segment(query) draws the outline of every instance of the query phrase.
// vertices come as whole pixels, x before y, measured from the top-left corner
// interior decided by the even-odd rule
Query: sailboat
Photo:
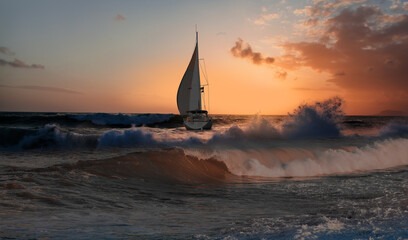
[[[198,33],[196,30],[196,43],[194,51],[192,57],[179,86],[177,96],[177,103],[178,109],[180,113],[183,117],[183,123],[187,130],[207,130],[211,129],[212,125],[212,118],[208,115],[208,111],[202,108],[202,93],[204,97],[204,86],[208,86],[208,82],[206,85],[201,85],[200,80],[200,73],[198,47]]]

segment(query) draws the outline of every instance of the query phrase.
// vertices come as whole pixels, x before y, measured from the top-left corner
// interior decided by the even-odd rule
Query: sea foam
[[[208,158],[212,157],[225,162],[231,172],[237,175],[268,177],[305,177],[351,173],[361,171],[368,171],[391,168],[408,164],[408,139],[399,138],[382,140],[359,148],[341,148],[337,149],[331,148],[326,149],[298,148],[252,149],[247,150],[239,149],[218,149],[206,153],[202,151],[188,150],[188,153],[203,158]]]

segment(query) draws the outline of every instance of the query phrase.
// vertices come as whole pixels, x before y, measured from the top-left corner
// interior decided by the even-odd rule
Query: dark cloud
[[[0,47],[0,52],[6,55],[11,56],[15,56],[15,53],[11,51],[6,47]]]
[[[14,59],[14,61],[9,61],[1,59],[0,60],[0,66],[8,66],[16,68],[20,68],[37,69],[44,69],[45,67],[44,65],[38,64],[33,64],[29,65],[22,61],[17,59]]]
[[[305,8],[302,12],[306,12],[305,16],[307,20],[304,25],[305,31],[313,33],[314,40],[297,42],[288,42],[281,44],[285,53],[275,57],[274,65],[285,70],[295,70],[302,67],[307,67],[320,72],[328,73],[333,77],[327,81],[353,94],[355,100],[363,98],[366,103],[369,99],[375,105],[375,101],[383,107],[408,109],[408,16],[407,11],[401,14],[391,14],[387,8],[380,9],[378,6],[361,4],[357,6],[355,1],[333,1],[321,0],[317,6]],[[241,38],[231,50],[235,57],[253,57],[251,48],[242,49],[242,42]],[[257,63],[256,56],[253,62]],[[257,56],[262,56],[260,52]]]
[[[0,85],[0,87],[5,88],[26,89],[29,90],[50,91],[51,92],[56,92],[74,94],[83,94],[80,92],[63,88],[51,87],[42,86],[28,85],[15,86],[9,85]]]
[[[241,38],[237,38],[239,39],[235,42],[235,46],[233,46],[230,50],[233,56],[241,58],[247,58],[251,60],[254,64],[259,65],[264,63],[267,64],[271,64],[274,62],[274,58],[270,57],[263,57],[263,55],[262,54],[258,52],[254,52],[251,47],[248,43],[243,48],[243,41]]]
[[[119,22],[127,20],[126,19],[123,15],[119,14],[117,14],[114,19],[114,20]]]
[[[293,90],[302,91],[337,91],[336,89],[330,88],[308,88],[302,87],[298,87],[296,88],[292,88]]]
[[[347,74],[343,71],[339,71],[339,72],[334,73],[334,76],[344,76]]]
[[[361,6],[355,9],[347,8],[342,10],[337,15],[330,18],[326,21],[326,27],[321,34],[328,41],[324,41],[288,43],[283,44],[288,56],[282,57],[278,57],[276,64],[282,67],[286,65],[291,65],[297,67],[309,67],[319,71],[323,71],[331,73],[333,77],[330,81],[341,87],[348,89],[386,89],[390,90],[395,89],[404,89],[408,90],[408,82],[406,79],[408,75],[408,34],[408,16],[405,15],[396,21],[387,23],[381,27],[378,21],[383,14],[377,6]]]

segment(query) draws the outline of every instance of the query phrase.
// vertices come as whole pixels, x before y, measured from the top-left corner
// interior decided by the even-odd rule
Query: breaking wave
[[[83,147],[91,147],[96,146],[98,135],[88,135],[75,133],[64,130],[57,125],[53,124],[47,124],[46,126],[38,130],[35,135],[30,135],[24,136],[22,140],[17,145],[19,149],[24,149],[47,148],[58,148],[62,147],[66,148]]]
[[[152,134],[144,131],[143,129],[137,129],[133,128],[122,131],[115,130],[109,131],[105,133],[99,138],[98,143],[99,141],[98,147],[122,147],[143,146],[148,146],[157,145],[158,141],[154,139]]]
[[[224,163],[215,159],[211,159],[201,160],[194,156],[186,155],[182,149],[173,148],[166,150],[160,150],[145,152],[139,152],[133,153],[123,156],[100,160],[81,161],[71,164],[64,164],[56,165],[46,168],[34,170],[37,171],[52,171],[71,172],[75,170],[83,171],[94,175],[112,178],[138,178],[147,181],[155,181],[165,183],[186,183],[190,184],[203,183],[218,183],[226,181],[233,177]]]
[[[244,180],[248,177],[279,178],[289,178],[327,176],[381,170],[408,165],[408,139],[393,139],[376,142],[360,148],[319,149],[307,148],[285,148],[263,149],[221,149],[217,150],[211,149],[187,149],[175,148],[138,152],[108,159],[85,161],[81,161],[71,164],[63,164],[37,170],[39,171],[62,171],[81,170],[90,174],[112,178],[134,178],[165,183],[181,182],[186,183],[201,183],[235,181]]]
[[[289,138],[331,138],[340,136],[342,127],[341,128],[340,122],[344,115],[342,108],[343,102],[341,98],[335,97],[322,102],[317,102],[312,105],[305,104],[298,107],[293,114],[289,114],[290,118],[282,124],[282,136]]]
[[[230,171],[235,175],[244,176],[273,177],[271,178],[290,177],[308,177],[351,173],[361,171],[368,171],[385,169],[399,166],[408,165],[408,139],[392,139],[380,141],[360,148],[353,147],[349,148],[329,149],[297,148],[252,149],[245,150],[239,149],[228,149],[216,150],[209,152],[193,150],[188,151],[189,154],[203,158],[213,157],[225,163]]]
[[[343,102],[341,98],[336,97],[325,101],[312,104],[305,104],[301,105],[291,114],[289,114],[289,118],[283,122],[280,126],[275,126],[269,121],[257,115],[246,127],[241,127],[234,125],[221,134],[216,134],[208,141],[210,142],[225,141],[235,139],[257,139],[261,140],[268,139],[275,139],[279,138],[286,139],[297,139],[320,138],[333,138],[341,136],[341,120],[344,115],[342,108]]]
[[[103,132],[100,128],[93,129],[62,126],[58,124],[47,124],[40,128],[14,127],[0,127],[0,147],[5,148],[23,149],[66,148],[74,148],[143,147],[214,147],[221,143],[234,146],[242,146],[242,142],[249,143],[255,147],[277,147],[277,145],[265,145],[265,143],[284,143],[290,147],[294,147],[295,142],[301,146],[309,140],[334,139],[338,142],[353,137],[342,134],[343,122],[342,100],[336,97],[325,101],[312,104],[303,104],[281,121],[273,122],[261,116],[255,116],[252,121],[243,125],[233,125],[224,130],[214,130],[202,134],[174,129],[164,131],[147,127],[133,127],[119,130],[115,129]],[[170,114],[146,114],[138,115],[116,114],[101,114],[77,114],[71,115],[80,121],[92,121],[96,124],[156,123],[160,121],[174,120],[174,116]],[[408,138],[408,125],[404,123],[390,123],[381,129],[378,135],[363,136],[359,139],[366,138],[359,146],[363,146],[367,142],[391,138]]]
[[[408,125],[394,122],[387,125],[380,130],[379,135],[381,137],[407,137],[408,135]]]

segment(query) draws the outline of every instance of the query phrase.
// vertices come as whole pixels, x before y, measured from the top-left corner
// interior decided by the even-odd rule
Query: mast
[[[195,71],[197,71],[194,77],[195,77],[195,81],[194,81],[197,85],[196,90],[198,94],[198,98],[196,103],[194,103],[192,104],[197,106],[197,108],[193,110],[202,110],[201,95],[201,84],[200,77],[199,60],[198,41],[198,37],[197,24],[196,26],[196,49],[195,47],[196,53],[196,57],[195,62],[196,60],[196,66]]]

